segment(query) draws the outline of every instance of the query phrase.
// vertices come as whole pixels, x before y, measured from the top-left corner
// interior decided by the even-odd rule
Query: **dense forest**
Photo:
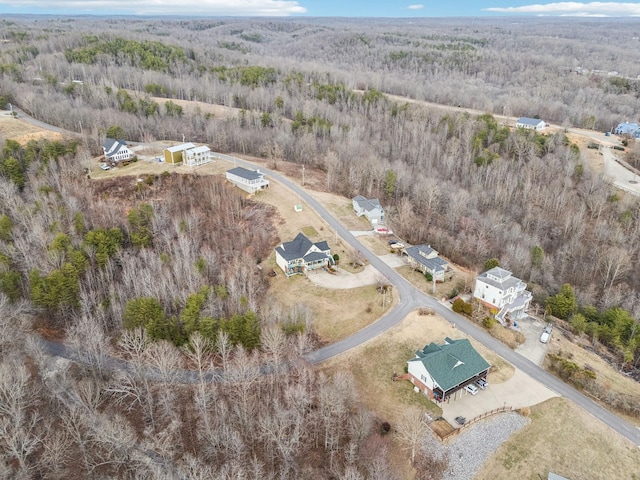
[[[157,391],[138,373],[115,379],[103,372],[87,383],[73,370],[46,389],[47,367],[34,352],[29,370],[12,367],[25,349],[4,338],[3,364],[25,387],[11,419],[0,432],[6,453],[5,467],[30,479],[38,464],[41,476],[66,474],[47,458],[61,449],[37,439],[36,429],[63,430],[59,440],[72,443],[75,458],[82,453],[81,474],[132,476],[136,465],[163,468],[215,469],[219,478],[238,478],[241,471],[281,477],[389,478],[361,467],[386,469],[385,463],[355,461],[362,446],[383,441],[372,419],[365,420],[339,379],[328,382],[292,360],[293,373],[256,381],[255,365],[264,356],[299,355],[309,347],[304,311],[284,313],[265,301],[266,282],[256,266],[277,243],[271,210],[266,206],[231,195],[220,180],[172,175],[151,177],[139,185],[90,181],[77,168],[82,159],[98,153],[108,131],[133,141],[190,139],[222,152],[237,152],[304,164],[325,173],[325,189],[350,197],[359,194],[381,199],[394,229],[412,244],[427,242],[452,261],[479,271],[491,257],[526,281],[540,305],[613,349],[628,365],[640,361],[640,281],[634,274],[638,256],[640,203],[616,190],[587,166],[582,153],[563,133],[545,134],[512,130],[495,120],[494,115],[531,116],[564,125],[604,130],[624,120],[635,121],[640,102],[638,23],[597,19],[487,19],[459,20],[185,19],[13,17],[0,20],[0,107],[10,103],[41,120],[81,134],[79,142],[17,144],[4,138],[0,164],[0,290],[11,328],[22,328],[33,318],[46,318],[46,328],[59,328],[94,353],[95,368],[123,326],[129,328],[119,347],[135,361],[148,358],[167,373],[178,361],[174,348],[195,350],[193,337],[216,353],[205,357],[230,375],[239,375],[238,392],[203,389],[190,396],[180,388]],[[187,436],[178,405],[187,402],[203,413],[179,452],[173,439]],[[337,429],[323,422],[323,404],[341,409],[347,420]],[[478,116],[419,105],[412,98],[487,112]],[[217,115],[178,103],[185,100],[234,108],[229,114]],[[206,423],[233,414],[248,430]],[[164,451],[151,456],[144,442],[165,438]],[[54,405],[52,417],[36,418],[34,405]],[[258,398],[269,397],[269,415],[255,415]],[[228,437],[208,440],[211,451],[198,450],[200,439],[222,432]],[[112,428],[111,444],[93,435],[96,428]],[[336,458],[337,445],[353,445],[353,456]],[[76,424],[78,408],[91,408],[95,415]],[[125,419],[110,414],[121,405],[128,405]],[[261,229],[242,228],[249,220],[264,225]],[[299,447],[285,443],[298,434]],[[315,453],[299,462],[306,448]]]

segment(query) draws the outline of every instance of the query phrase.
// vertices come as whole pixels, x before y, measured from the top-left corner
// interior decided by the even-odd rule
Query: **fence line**
[[[488,417],[499,413],[508,412],[513,410],[513,406],[504,406],[484,413],[478,416],[467,422],[459,428],[455,429],[447,434],[441,435],[438,434],[442,442],[449,438],[459,434],[468,427]]]

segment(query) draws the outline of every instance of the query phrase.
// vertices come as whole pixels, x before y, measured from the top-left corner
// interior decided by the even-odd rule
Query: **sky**
[[[467,17],[486,16],[549,16],[609,17],[625,17],[640,16],[640,2],[540,2],[521,0],[410,0],[406,2],[402,0],[0,0],[0,14],[115,15],[137,15],[250,16],[357,17],[446,17],[463,16]]]

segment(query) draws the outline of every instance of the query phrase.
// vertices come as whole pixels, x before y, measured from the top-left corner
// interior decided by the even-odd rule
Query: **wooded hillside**
[[[260,314],[266,284],[255,267],[277,243],[267,207],[230,195],[219,180],[166,176],[128,184],[90,182],[80,171],[79,160],[99,153],[108,131],[131,141],[178,140],[206,143],[215,151],[244,153],[304,164],[325,173],[325,189],[348,196],[380,197],[395,231],[410,243],[428,243],[452,261],[479,271],[491,257],[526,281],[540,304],[548,303],[552,313],[573,319],[577,329],[605,342],[630,364],[640,360],[640,282],[634,273],[640,246],[639,201],[616,190],[586,164],[583,152],[562,133],[545,134],[510,129],[493,115],[538,117],[562,125],[607,130],[623,120],[636,121],[640,103],[640,57],[635,23],[618,19],[513,19],[332,20],[320,19],[218,20],[101,19],[16,17],[0,20],[0,108],[10,103],[38,119],[82,134],[77,144],[4,142],[0,167],[0,288],[7,301],[41,315],[79,338],[91,338],[98,352],[121,327],[144,327],[151,337],[183,345],[194,332],[217,342],[221,335],[237,348],[258,346],[265,323]],[[138,382],[108,400],[135,399],[135,408],[153,409],[156,400],[170,406],[176,397],[145,399]],[[316,448],[325,441],[318,464],[334,457],[329,425],[307,439]],[[255,467],[274,472],[292,460],[290,448],[276,443],[262,448],[280,451],[281,464]],[[412,99],[480,110],[479,116],[415,104]],[[184,100],[232,107],[218,116]],[[15,451],[22,471],[31,472],[36,458]],[[270,423],[261,439],[277,438]],[[228,432],[238,443],[257,441]],[[349,466],[348,459],[340,459],[336,472]],[[243,410],[243,421],[260,421]],[[289,395],[286,384],[273,398]],[[303,427],[298,424],[281,427],[290,432]],[[353,441],[341,433],[337,443]],[[96,468],[88,459],[83,472]]]

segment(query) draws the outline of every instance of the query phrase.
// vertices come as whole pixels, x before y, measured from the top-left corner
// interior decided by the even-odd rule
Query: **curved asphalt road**
[[[586,396],[504,345],[467,319],[453,312],[433,298],[417,290],[405,279],[366,248],[317,201],[299,186],[276,172],[261,166],[261,170],[297,194],[312,208],[350,245],[364,257],[397,288],[400,296],[400,303],[377,321],[345,339],[310,353],[306,357],[311,363],[316,364],[347,351],[381,334],[404,319],[407,314],[417,308],[424,307],[430,308],[456,326],[462,331],[495,352],[509,362],[556,393],[571,400],[622,435],[640,447],[640,430],[602,407]],[[43,345],[50,354],[76,360],[83,355],[57,342],[43,341]],[[19,111],[22,118],[36,125],[63,133],[67,131],[40,122]],[[215,154],[219,158],[249,168],[255,168],[252,164],[241,159],[221,154]],[[118,369],[129,370],[130,368],[125,361],[109,358],[107,364]],[[182,376],[189,382],[193,382],[195,372],[184,372]]]
[[[279,182],[297,194],[327,222],[344,240],[361,254],[397,288],[400,295],[400,303],[377,321],[347,338],[310,353],[305,357],[312,363],[316,364],[347,351],[375,337],[403,320],[407,314],[419,307],[430,308],[453,324],[460,330],[495,352],[509,362],[556,393],[571,400],[640,447],[640,430],[604,408],[586,396],[504,345],[472,322],[454,312],[433,298],[419,291],[404,278],[365,247],[318,202],[303,189],[278,173],[260,166],[260,170]],[[215,154],[220,158],[250,168],[256,168],[251,163],[227,155]]]

